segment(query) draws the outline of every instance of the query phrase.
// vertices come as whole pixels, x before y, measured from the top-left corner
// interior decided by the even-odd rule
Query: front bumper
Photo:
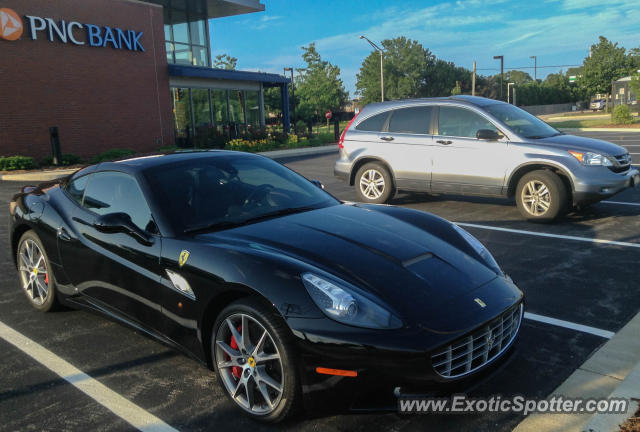
[[[610,197],[628,188],[640,186],[640,173],[638,169],[632,168],[625,173],[619,174],[615,173],[604,167],[587,167],[583,170],[585,175],[578,177],[575,182],[575,189],[573,197],[573,204],[577,206],[597,202]]]

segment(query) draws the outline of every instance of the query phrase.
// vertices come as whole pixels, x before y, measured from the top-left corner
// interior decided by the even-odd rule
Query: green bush
[[[107,161],[111,161],[127,157],[135,154],[135,151],[130,149],[110,149],[98,155],[91,159],[91,163],[97,163]]]
[[[612,119],[614,124],[633,124],[634,120],[628,105],[620,105],[615,107],[613,112]]]
[[[22,170],[31,169],[35,167],[35,163],[33,158],[29,157],[21,156],[18,155],[14,156],[4,157],[0,156],[0,171]]]
[[[79,156],[74,154],[62,154],[62,160],[60,161],[60,165],[67,166],[79,164],[83,163],[83,159]],[[47,156],[41,160],[40,163],[41,166],[49,166],[53,165],[53,156]]]

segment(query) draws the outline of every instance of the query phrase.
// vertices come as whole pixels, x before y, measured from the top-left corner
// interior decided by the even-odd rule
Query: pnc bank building
[[[264,11],[265,7],[259,0],[0,0],[0,156],[23,155],[38,159],[51,154],[51,134],[57,131],[63,152],[88,157],[113,148],[132,149],[139,153],[152,152],[164,147],[212,147],[220,137],[233,137],[265,126],[264,90],[271,87],[279,87],[283,113],[282,121],[285,131],[289,129],[288,79],[278,74],[212,68],[211,37],[216,18]]]

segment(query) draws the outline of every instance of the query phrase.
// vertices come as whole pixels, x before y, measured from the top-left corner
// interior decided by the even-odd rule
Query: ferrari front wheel
[[[18,243],[16,260],[22,288],[32,306],[40,311],[47,312],[53,309],[56,305],[56,299],[55,286],[49,261],[41,241],[34,231],[30,230],[22,235]]]
[[[274,311],[257,301],[252,299],[233,302],[221,312],[213,329],[211,349],[218,376],[229,398],[244,412],[256,420],[272,423],[282,421],[294,412],[301,399],[300,387],[295,359],[288,329],[282,318]]]

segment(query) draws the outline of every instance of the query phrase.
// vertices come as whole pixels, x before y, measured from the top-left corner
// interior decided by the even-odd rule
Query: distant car
[[[602,99],[597,99],[599,100],[595,100],[590,103],[590,109],[592,109],[594,111],[603,110],[606,106],[606,100]]]
[[[344,131],[339,142],[339,157],[334,166],[334,174],[355,186],[360,201],[371,203],[384,203],[389,201],[397,191],[412,191],[455,194],[514,197],[518,208],[525,219],[550,222],[572,206],[579,206],[599,201],[640,183],[639,171],[632,167],[630,154],[623,147],[604,141],[564,134],[523,110],[507,103],[479,97],[456,96],[447,98],[407,100],[379,103],[366,106]]]
[[[436,216],[406,208],[341,202],[304,177],[265,157],[235,152],[217,151],[164,155],[89,166],[60,181],[23,189],[10,203],[10,242],[22,290],[34,308],[46,312],[58,303],[97,311],[154,337],[217,369],[220,384],[232,402],[254,419],[276,422],[292,414],[305,396],[347,381],[354,386],[388,379],[400,386],[427,380],[440,386],[479,376],[506,357],[518,335],[523,312],[523,295],[480,242],[461,228]],[[110,348],[96,344],[96,353]]]

